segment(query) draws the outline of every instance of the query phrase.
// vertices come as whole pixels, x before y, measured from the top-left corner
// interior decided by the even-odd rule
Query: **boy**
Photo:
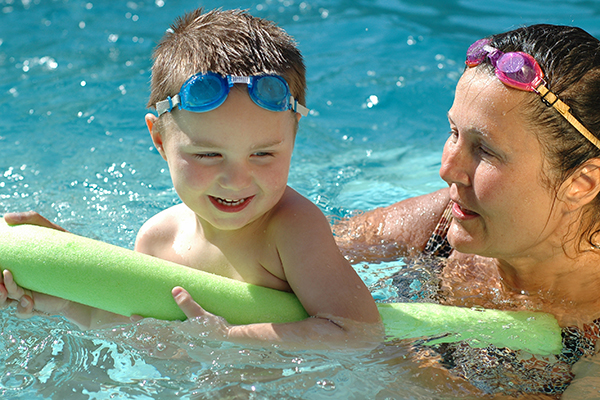
[[[173,183],[182,203],[157,214],[144,224],[137,236],[135,250],[191,267],[254,284],[294,292],[312,317],[296,323],[231,326],[223,320],[204,311],[183,288],[173,288],[175,301],[189,318],[201,317],[213,337],[238,342],[269,342],[294,346],[312,346],[362,346],[380,341],[382,332],[379,314],[369,291],[336,247],[328,221],[316,206],[286,185],[298,122],[309,111],[304,107],[305,71],[301,55],[291,38],[274,24],[240,11],[212,11],[207,13],[197,10],[177,20],[155,50],[149,106],[156,107],[159,116],[147,114],[146,122],[156,148],[168,164]],[[0,295],[21,301],[17,311],[27,314],[33,310],[60,312],[85,327],[108,322],[123,322],[123,317],[33,294],[33,300],[13,283],[11,273],[5,273]]]

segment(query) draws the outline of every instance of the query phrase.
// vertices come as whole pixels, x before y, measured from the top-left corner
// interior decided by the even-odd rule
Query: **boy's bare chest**
[[[280,290],[290,290],[285,278],[282,265],[275,248],[267,243],[260,243],[254,240],[241,240],[237,239],[218,241],[213,243],[206,240],[179,237],[173,244],[174,252],[180,263],[196,269],[237,280],[262,286],[271,287]]]

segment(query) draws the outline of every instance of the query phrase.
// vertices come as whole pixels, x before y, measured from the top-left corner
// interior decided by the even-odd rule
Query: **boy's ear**
[[[581,166],[568,179],[568,186],[566,187],[565,200],[575,208],[581,207],[591,202],[600,192],[600,158],[595,158],[587,161]]]
[[[166,160],[166,155],[164,149],[164,144],[163,140],[162,135],[158,128],[157,123],[158,118],[152,113],[148,113],[145,117],[145,121],[147,126],[153,142],[156,148],[163,158]]]

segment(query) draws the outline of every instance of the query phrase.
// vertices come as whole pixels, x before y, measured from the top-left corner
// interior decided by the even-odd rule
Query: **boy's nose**
[[[251,183],[251,172],[249,166],[243,163],[230,163],[226,168],[221,175],[219,184],[224,188],[236,190],[247,188]]]

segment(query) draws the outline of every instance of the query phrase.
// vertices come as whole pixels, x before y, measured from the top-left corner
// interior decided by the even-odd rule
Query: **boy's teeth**
[[[233,200],[227,199],[217,198],[217,201],[221,204],[229,206],[236,206],[242,204],[247,199]]]

